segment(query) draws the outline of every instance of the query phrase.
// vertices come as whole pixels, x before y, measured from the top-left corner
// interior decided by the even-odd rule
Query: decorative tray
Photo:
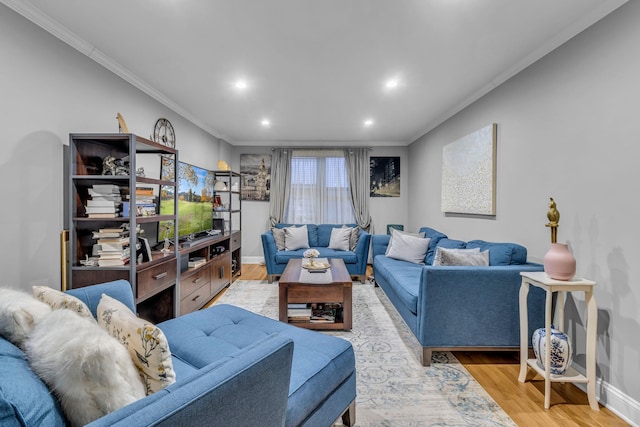
[[[325,270],[331,267],[329,263],[319,262],[314,262],[314,264],[313,265],[307,264],[303,264],[302,267],[303,268],[310,270]]]

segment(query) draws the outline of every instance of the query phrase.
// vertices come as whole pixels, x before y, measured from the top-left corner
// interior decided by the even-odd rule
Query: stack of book
[[[120,186],[113,184],[96,184],[87,190],[92,199],[87,200],[85,207],[85,212],[89,218],[112,218],[119,217],[120,215],[122,203],[122,197],[120,193]]]
[[[136,204],[137,216],[153,216],[157,214],[156,203],[156,198],[154,195],[154,191],[152,187],[136,187]]]
[[[189,258],[188,265],[189,268],[196,268],[206,264],[207,260],[203,257],[191,257],[193,258]]]
[[[105,266],[120,266],[128,263],[131,255],[130,246],[129,231],[122,228],[104,228],[93,232],[93,238],[96,239],[98,260],[98,265],[102,267]]]
[[[290,303],[288,306],[288,322],[309,322],[311,318],[312,314],[312,309],[305,304],[301,304]]]

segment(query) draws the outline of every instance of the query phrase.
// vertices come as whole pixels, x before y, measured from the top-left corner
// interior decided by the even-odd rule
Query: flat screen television
[[[173,191],[177,191],[177,227],[169,221],[163,221],[159,222],[158,242],[163,242],[166,236],[170,239],[179,238],[185,238],[192,235],[195,237],[208,231],[213,228],[213,189],[214,177],[211,171],[183,162],[178,162],[177,173],[177,184],[175,188],[170,186],[161,186],[160,193],[160,215],[172,215],[174,211]],[[172,180],[175,172],[174,160],[163,158],[161,175],[163,179]]]

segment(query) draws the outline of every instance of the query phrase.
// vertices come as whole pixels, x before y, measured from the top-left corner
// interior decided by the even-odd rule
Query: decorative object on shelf
[[[157,142],[172,148],[175,148],[175,134],[174,129],[172,125],[168,119],[164,118],[161,118],[156,121],[154,128],[153,140]]]
[[[559,330],[555,329],[553,325],[551,326],[550,347],[550,372],[554,375],[563,375],[571,363],[572,354],[572,350],[570,342],[566,334]],[[539,367],[544,370],[545,368],[544,362],[546,347],[546,328],[540,328],[535,330],[532,336],[532,345]]]
[[[163,248],[161,250],[162,253],[171,253],[169,237],[168,237],[171,231],[171,227],[173,226],[173,222],[172,221],[168,221],[163,224],[165,228]]]
[[[545,273],[552,279],[561,280],[569,280],[573,278],[576,272],[576,261],[566,243],[557,243],[557,229],[559,225],[560,214],[557,208],[556,203],[553,198],[550,198],[549,207],[547,214],[548,222],[545,226],[551,228],[551,247],[548,252],[544,255],[543,261]]]
[[[303,255],[304,257],[309,259],[309,266],[313,267],[314,265],[315,258],[319,256],[319,251],[315,249],[309,249],[305,251],[304,251]]]
[[[136,171],[136,176],[141,177],[145,177],[145,172],[144,167],[138,167]]]
[[[125,121],[122,115],[118,112],[117,114],[117,118],[119,126],[119,132],[122,133],[129,133],[129,131]]]
[[[112,156],[105,156],[103,162],[102,175],[112,175],[125,176],[129,175],[129,164],[126,160],[118,159]]]
[[[223,160],[219,160],[217,163],[218,170],[223,171],[230,171],[231,169],[227,162]]]
[[[228,191],[228,189],[226,184],[224,181],[216,180],[214,183],[214,191]]]

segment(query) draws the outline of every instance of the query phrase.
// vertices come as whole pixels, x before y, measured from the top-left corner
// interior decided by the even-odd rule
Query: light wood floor
[[[599,412],[590,409],[586,394],[571,383],[552,383],[551,406],[549,410],[544,410],[544,380],[530,371],[526,383],[518,383],[519,367],[519,352],[453,352],[456,357],[511,418],[520,426],[624,426],[629,425],[602,405]],[[257,264],[242,264],[241,280],[267,280],[266,267]]]

